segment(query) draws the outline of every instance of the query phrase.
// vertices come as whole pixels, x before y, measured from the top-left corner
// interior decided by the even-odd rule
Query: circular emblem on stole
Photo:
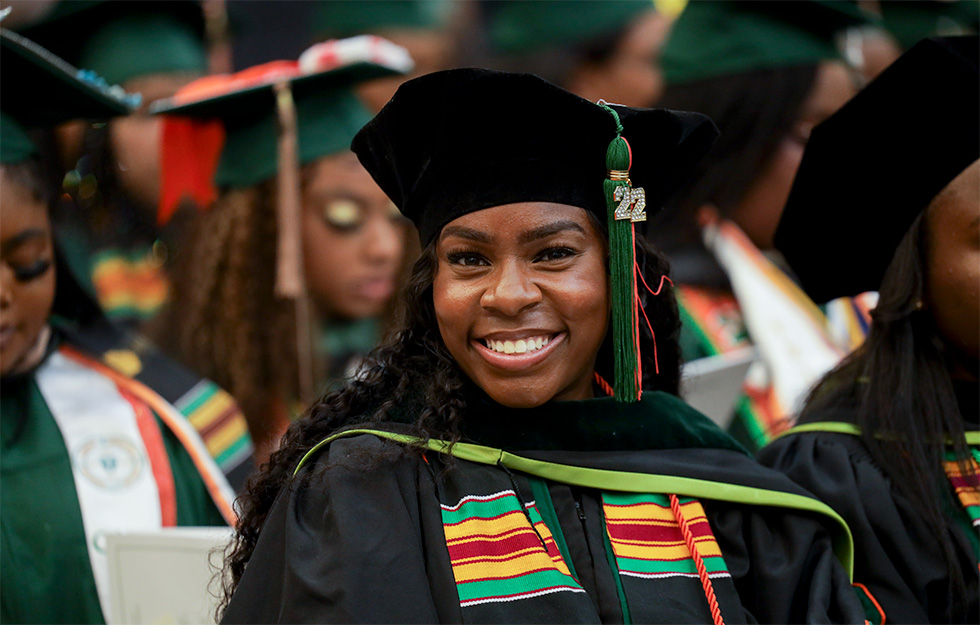
[[[84,476],[97,486],[112,490],[124,488],[133,484],[141,476],[145,461],[139,449],[132,443],[124,439],[113,437],[102,437],[85,442],[76,453],[76,464]]]

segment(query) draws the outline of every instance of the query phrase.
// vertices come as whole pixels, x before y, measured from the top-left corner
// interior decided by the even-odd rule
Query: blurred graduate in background
[[[662,217],[648,224],[649,238],[670,257],[683,323],[681,341],[685,361],[726,353],[754,343],[762,359],[750,368],[744,395],[736,400],[732,433],[749,447],[758,448],[793,413],[798,396],[864,337],[859,311],[848,307],[839,332],[769,257],[773,234],[811,128],[839,108],[856,92],[855,77],[838,52],[837,37],[850,27],[867,23],[859,9],[847,3],[797,2],[738,2],[691,2],[674,24],[662,56],[668,86],[660,104],[667,108],[699,111],[708,115],[720,126],[721,138]]]
[[[384,106],[401,83],[408,79],[455,66],[460,43],[458,36],[459,30],[472,8],[468,2],[455,2],[451,0],[323,0],[312,3],[312,29],[315,41],[344,38],[367,34],[377,35],[405,48],[415,63],[414,68],[404,75],[397,75],[367,81],[357,87],[357,92],[370,111],[377,112]]]
[[[0,423],[0,567],[5,573],[0,615],[2,622],[101,623],[111,620],[105,533],[152,530],[170,526],[234,524],[233,492],[224,473],[240,482],[251,467],[250,447],[242,416],[225,393],[160,357],[146,342],[125,334],[107,321],[91,297],[79,286],[54,239],[48,213],[51,196],[44,176],[40,150],[30,133],[72,119],[104,119],[129,113],[137,100],[91,73],[81,73],[33,43],[3,29],[0,118]],[[203,441],[196,428],[208,434]]]
[[[849,524],[856,544],[854,583],[878,609],[881,623],[976,623],[980,618],[978,575],[980,508],[980,426],[980,120],[980,44],[976,36],[926,40],[912,48],[844,108],[813,131],[775,239],[815,302],[876,288],[880,296],[867,342],[824,378],[809,397],[798,426],[760,452],[760,461],[779,469],[837,510]]]
[[[207,77],[189,85],[153,109],[166,115],[168,124],[197,120],[197,128],[183,145],[163,145],[171,154],[164,167],[164,196],[179,199],[183,191],[170,188],[168,164],[198,172],[201,180],[175,179],[190,192],[212,186],[218,195],[200,217],[176,270],[173,300],[154,332],[183,362],[225,385],[243,406],[261,461],[274,450],[282,432],[311,399],[353,374],[361,355],[374,347],[381,335],[381,317],[388,311],[405,261],[409,226],[349,150],[350,140],[371,116],[352,89],[367,80],[403,74],[413,67],[406,50],[377,37],[362,36],[315,45],[295,61],[270,62],[229,75]],[[205,150],[200,147],[216,129],[219,139]]]
[[[515,2],[505,0],[482,2],[486,31],[487,59],[483,59],[485,66],[509,71],[533,73],[594,102],[600,99],[633,107],[653,107],[663,92],[663,79],[659,64],[659,55],[670,23],[669,19],[657,11],[652,0],[531,0]]]
[[[62,198],[53,215],[55,229],[62,235],[69,262],[111,319],[137,328],[158,313],[168,296],[167,264],[178,252],[182,219],[170,219],[166,230],[158,217],[161,121],[149,115],[145,107],[154,100],[172,95],[178,88],[207,72],[204,17],[199,2],[189,0],[136,2],[84,1],[59,2],[39,22],[22,27],[19,31],[79,67],[93,70],[110,82],[144,97],[140,109],[102,125],[74,126],[59,133],[57,149],[68,172],[64,177]]]

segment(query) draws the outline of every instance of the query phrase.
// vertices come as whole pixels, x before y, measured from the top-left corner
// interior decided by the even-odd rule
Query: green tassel
[[[603,183],[607,207],[609,238],[612,309],[612,323],[614,358],[614,374],[613,387],[616,400],[623,402],[636,402],[639,398],[640,387],[637,343],[638,321],[636,317],[633,234],[631,219],[616,219],[614,213],[620,201],[614,198],[617,187],[630,187],[629,180],[612,180],[607,178]],[[608,171],[627,172],[630,166],[630,149],[626,140],[621,137],[622,127],[618,116],[614,110],[600,103],[616,120],[617,135],[607,147],[606,164]]]

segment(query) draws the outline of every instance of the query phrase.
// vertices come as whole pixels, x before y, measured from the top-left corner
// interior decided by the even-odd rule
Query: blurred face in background
[[[933,319],[951,358],[954,377],[977,380],[980,361],[980,161],[976,161],[955,178],[931,203],[926,214],[926,228],[928,235],[926,266],[926,296],[925,307]]]
[[[448,68],[453,57],[454,47],[453,39],[449,32],[432,29],[386,29],[377,34],[409,51],[415,66],[409,75],[375,79],[364,83],[357,88],[358,94],[368,109],[375,113],[381,110],[402,83],[413,78]]]
[[[767,163],[730,214],[730,218],[741,227],[759,249],[771,249],[776,228],[784,206],[787,200],[806,145],[813,128],[836,111],[856,93],[851,72],[843,63],[827,61],[818,66],[813,86],[790,133],[781,139]]]
[[[664,82],[659,60],[660,52],[669,28],[669,20],[657,11],[651,10],[631,20],[610,57],[600,62],[588,62],[573,71],[566,86],[571,91],[591,101],[603,99],[609,102],[635,107],[652,107],[661,97],[664,87]]]
[[[303,237],[305,274],[310,293],[322,316],[334,319],[353,319],[376,316],[382,313],[395,292],[397,278],[405,251],[408,223],[351,152],[321,158],[304,171],[303,202]]]
[[[46,207],[22,181],[10,175],[8,167],[0,165],[0,375],[5,375],[31,367],[42,353],[36,349],[38,338],[46,323],[52,307],[55,293],[55,269],[50,225]]]

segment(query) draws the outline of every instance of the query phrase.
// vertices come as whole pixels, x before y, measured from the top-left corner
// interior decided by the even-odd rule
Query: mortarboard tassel
[[[616,136],[608,145],[606,157],[607,177],[603,183],[607,207],[609,237],[614,363],[613,391],[618,402],[634,402],[640,399],[642,378],[639,356],[638,300],[634,264],[634,236],[633,222],[645,220],[645,194],[643,188],[633,188],[629,179],[631,153],[629,144],[621,135],[623,128],[617,113],[602,100],[599,105],[614,118],[616,126]]]
[[[274,88],[279,122],[277,196],[277,220],[278,230],[276,275],[274,292],[277,297],[292,300],[295,310],[296,324],[296,347],[297,351],[300,400],[306,402],[312,399],[315,386],[314,359],[312,349],[312,322],[309,299],[303,271],[303,255],[301,227],[301,186],[300,182],[296,112],[289,81],[285,80],[276,84]]]

